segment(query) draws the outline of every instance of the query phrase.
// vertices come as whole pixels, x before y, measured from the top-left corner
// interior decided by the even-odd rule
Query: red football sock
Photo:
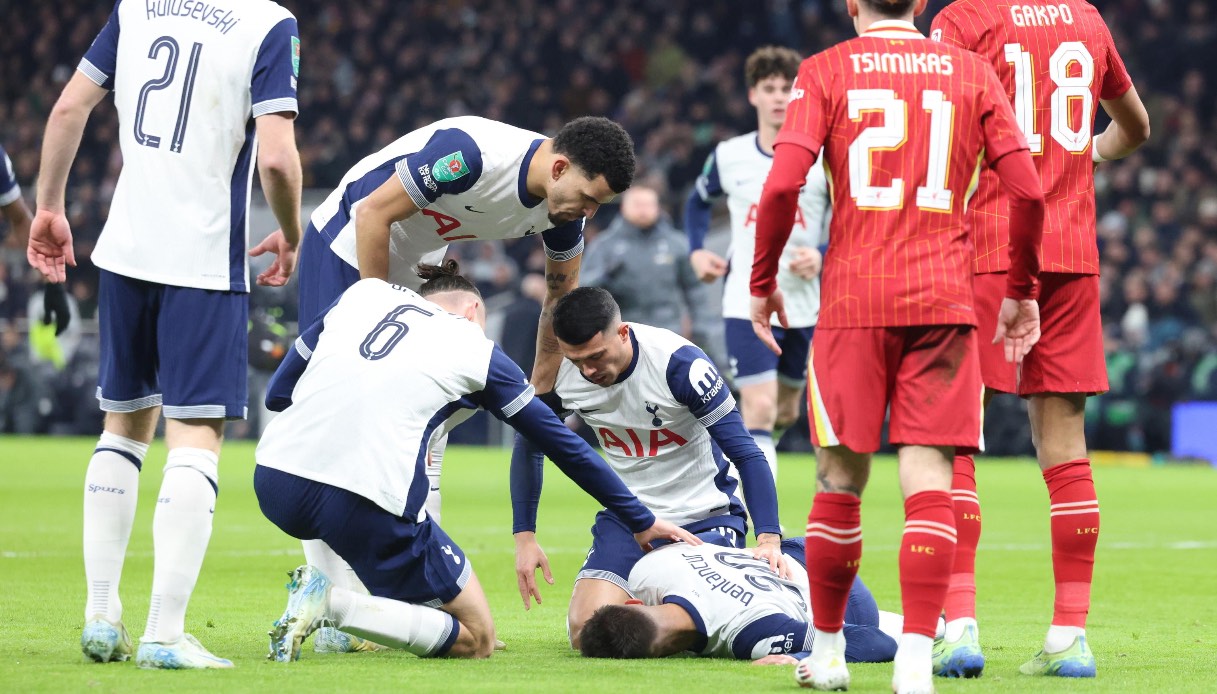
[[[1094,560],[1100,523],[1099,508],[1089,460],[1081,459],[1054,466],[1044,471],[1043,475],[1049,491],[1051,505],[1050,516],[1052,543],[1052,556],[1055,582],[1054,625],[1084,628],[1089,607]]]
[[[862,535],[860,521],[860,499],[847,494],[833,493],[816,493],[806,529],[805,553],[812,605],[814,627],[825,632],[837,632],[843,629],[845,612],[851,587],[858,571],[862,550]]]
[[[905,500],[906,521],[899,557],[899,568],[904,616],[904,633],[919,634],[934,639],[938,620],[943,608],[953,561],[956,539],[954,523],[954,509],[949,491],[926,491],[912,495]]]
[[[952,569],[945,604],[945,616],[947,621],[963,618],[976,618],[975,556],[981,532],[981,516],[975,476],[975,466],[972,456],[956,456],[954,460],[954,473],[951,494],[954,506],[957,541]]]

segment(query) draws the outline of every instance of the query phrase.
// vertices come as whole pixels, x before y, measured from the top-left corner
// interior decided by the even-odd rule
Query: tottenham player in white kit
[[[486,599],[466,555],[425,510],[427,452],[437,439],[481,407],[538,442],[568,476],[622,517],[641,543],[661,538],[697,541],[690,533],[656,517],[638,501],[587,444],[572,433],[535,396],[522,371],[484,333],[485,311],[476,287],[458,274],[455,260],[445,267],[419,266],[425,281],[417,291],[371,278],[357,283],[302,334],[268,386],[267,406],[284,412],[269,425],[256,451],[255,489],[264,514],[285,532],[300,539],[321,539],[348,563],[371,594],[334,585],[317,567],[305,565],[294,571],[287,609],[272,631],[270,658],[286,662],[298,658],[301,642],[324,621],[363,638],[423,656],[489,657],[495,644],[494,629]]]
[[[623,604],[601,607],[584,626],[580,652],[587,657],[628,658],[662,657],[686,651],[705,656],[751,660],[764,664],[793,664],[810,651],[814,630],[810,627],[808,607],[810,598],[801,537],[782,541],[783,559],[790,573],[788,578],[777,575],[767,563],[744,551],[705,544],[698,546],[672,545],[652,552],[639,560],[630,574],[628,586],[632,599]],[[847,658],[848,662],[887,662],[893,659],[903,618],[899,615],[880,611],[866,586],[857,578],[851,589],[846,615]]]
[[[778,567],[780,535],[775,485],[763,455],[743,425],[730,392],[703,350],[669,330],[621,321],[618,305],[605,289],[583,287],[569,293],[555,306],[554,329],[564,355],[555,390],[559,410],[577,412],[597,435],[611,467],[651,511],[712,543],[732,547],[744,547],[748,516],[737,492],[741,480],[755,525],[758,546],[752,551]],[[568,627],[572,645],[577,648],[583,623],[602,605],[622,602],[628,597],[626,583],[634,563],[642,556],[625,522],[610,509],[598,513],[592,528],[593,543],[576,581],[568,613]],[[531,517],[516,516],[517,549],[522,595],[527,603],[534,567],[546,563],[535,542],[535,502],[541,490],[540,458],[519,466],[534,473],[532,487],[512,488],[517,508],[534,509]],[[513,465],[525,460],[527,444],[518,438]],[[740,480],[735,479],[723,454],[736,464]]]
[[[249,277],[246,256],[250,186],[256,160],[266,197],[282,229],[272,250],[279,254],[274,271],[259,276],[258,282],[282,286],[291,274],[299,231],[300,165],[293,134],[300,45],[294,16],[269,0],[213,0],[208,5],[120,0],[56,103],[47,124],[28,258],[50,281],[65,281],[65,264],[76,264],[65,209],[65,186],[89,113],[113,89],[123,162],[106,223],[91,259],[101,269],[99,299],[101,350],[98,397],[107,418],[86,474],[83,541],[88,592],[81,649],[95,661],[127,660],[132,648],[122,623],[118,586],[136,506],[138,474],[161,412],[166,416],[167,460],[153,525],[155,559],[151,603],[136,662],[143,668],[231,668],[230,661],[210,655],[184,628],[185,613],[211,533],[224,420],[246,416],[247,330]]]
[[[782,352],[779,358],[756,337],[751,327],[749,281],[753,255],[758,203],[773,160],[773,142],[783,122],[792,84],[802,59],[788,48],[769,46],[758,49],[747,60],[745,70],[749,101],[757,110],[758,130],[720,143],[711,154],[685,205],[685,227],[690,243],[690,261],[699,278],[709,283],[724,275],[723,310],[727,351],[744,422],[766,455],[776,480],[777,474],[776,444],[784,430],[798,419],[812,334],[819,314],[821,252],[826,245],[830,201],[822,165],[813,166],[801,193],[794,226],[778,274],[778,283],[787,299],[788,330],[773,323]],[[732,234],[728,262],[703,246],[714,201],[726,195]]]
[[[631,184],[635,166],[633,144],[627,132],[609,119],[586,117],[567,123],[553,138],[485,118],[466,116],[441,120],[402,137],[356,164],[312,215],[304,235],[299,276],[299,323],[307,325],[360,277],[374,277],[417,289],[416,264],[442,261],[448,243],[508,239],[540,234],[546,253],[547,298],[539,321],[537,357],[530,379],[541,392],[550,392],[560,356],[549,325],[553,302],[577,285],[582,258],[584,221]],[[446,437],[432,447],[426,470],[431,482],[427,511],[438,519],[441,514],[440,480]],[[314,644],[321,651],[360,650],[366,645],[325,628]],[[320,542],[305,542],[305,557],[310,564],[325,564],[332,555]]]

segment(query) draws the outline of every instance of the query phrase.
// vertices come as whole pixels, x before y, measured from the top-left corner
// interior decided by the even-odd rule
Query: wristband
[[[1098,146],[1100,135],[1095,135],[1092,139],[1092,161],[1097,164],[1108,160],[1100,155],[1098,148]]]

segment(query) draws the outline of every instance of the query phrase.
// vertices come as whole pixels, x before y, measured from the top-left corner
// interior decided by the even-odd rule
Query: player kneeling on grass
[[[607,290],[583,287],[572,291],[557,302],[552,323],[564,357],[554,386],[559,410],[576,411],[596,431],[609,464],[630,490],[654,512],[715,545],[743,548],[747,531],[747,516],[738,494],[738,483],[724,456],[729,457],[738,470],[756,528],[757,545],[750,552],[777,571],[781,555],[776,490],[766,457],[747,430],[723,379],[702,350],[671,331],[634,323],[622,323],[618,305]],[[600,606],[626,602],[626,581],[643,552],[632,540],[630,524],[609,507],[597,514],[592,530],[593,544],[577,577],[568,613],[568,628],[572,646],[578,648],[582,625]],[[513,489],[518,579],[526,607],[530,594],[538,598],[533,571],[539,565],[549,577],[547,559],[535,542],[535,506],[541,490],[541,456],[518,437],[512,471],[522,468],[529,485]],[[531,516],[520,516],[520,509],[530,509]]]
[[[588,445],[568,430],[547,406],[537,401],[521,370],[484,334],[485,310],[476,287],[458,274],[455,260],[443,266],[419,266],[425,282],[418,292],[371,278],[356,283],[302,334],[268,386],[267,407],[284,412],[267,429],[256,452],[255,488],[263,514],[288,534],[302,540],[321,539],[351,566],[371,596],[336,586],[316,567],[305,565],[292,572],[287,609],[271,632],[271,659],[297,660],[303,640],[325,622],[361,637],[423,656],[489,657],[495,644],[494,629],[486,598],[465,554],[423,509],[429,486],[424,467],[431,444],[481,406],[537,442],[570,478],[625,520],[640,544],[658,539],[700,541],[671,523],[658,519],[637,500]]]
[[[793,664],[810,653],[814,632],[808,620],[810,599],[802,539],[790,539],[780,543],[791,578],[778,577],[766,561],[754,559],[748,552],[704,544],[697,547],[672,545],[650,553],[637,562],[630,574],[628,587],[637,600],[600,607],[582,628],[581,651],[584,656],[606,658],[639,658],[662,657],[688,651],[705,656],[754,660],[758,664]],[[846,659],[850,662],[885,662],[893,660],[903,620],[900,615],[879,611],[872,595],[860,579],[854,579],[845,614]]]

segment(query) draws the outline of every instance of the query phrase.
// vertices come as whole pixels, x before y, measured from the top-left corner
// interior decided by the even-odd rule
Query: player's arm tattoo
[[[560,298],[578,286],[581,258],[560,263],[549,263],[546,274],[547,293],[539,318],[537,338],[537,351],[531,380],[538,392],[545,393],[553,388],[562,357],[560,348],[553,330],[553,309]]]
[[[849,494],[860,497],[862,492],[859,487],[849,484],[834,484],[828,477],[827,473],[823,472],[817,472],[817,491],[823,493],[842,493]]]

